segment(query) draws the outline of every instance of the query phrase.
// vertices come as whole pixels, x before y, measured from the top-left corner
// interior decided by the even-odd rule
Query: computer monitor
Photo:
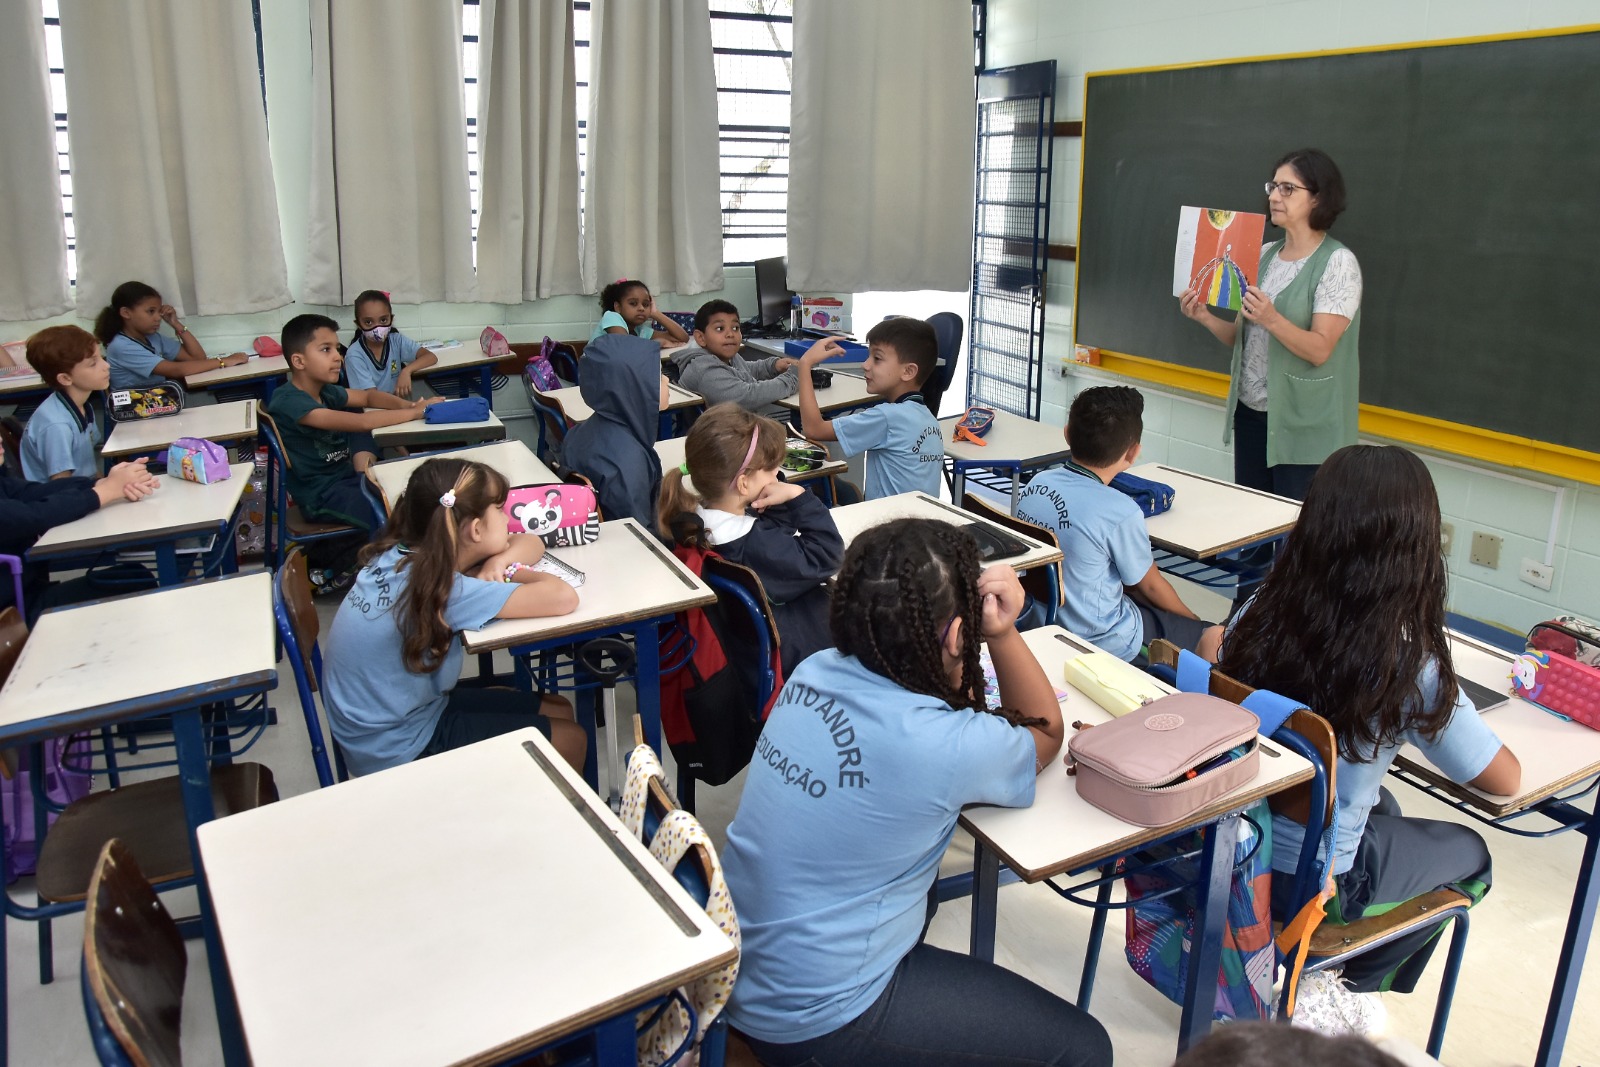
[[[786,257],[775,257],[756,261],[754,265],[758,302],[757,322],[761,327],[775,327],[785,325],[788,320],[793,293],[787,286]]]

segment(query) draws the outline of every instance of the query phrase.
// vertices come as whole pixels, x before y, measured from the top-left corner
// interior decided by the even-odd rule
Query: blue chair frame
[[[355,527],[343,526],[330,530],[291,535],[288,523],[288,495],[286,475],[289,466],[276,423],[263,405],[258,404],[258,424],[261,438],[266,442],[268,450],[267,482],[265,492],[268,515],[266,527],[267,544],[264,557],[270,569],[275,572],[281,567],[290,543],[303,545],[338,537],[345,537],[358,532]]]
[[[326,787],[349,778],[342,755],[334,745],[337,778],[329,763],[328,753],[318,713],[317,693],[324,691],[322,661],[319,644],[313,638],[308,649],[304,649],[290,615],[288,581],[303,576],[303,568],[295,566],[303,556],[297,547],[289,553],[284,565],[278,569],[273,581],[273,610],[279,637],[290,663],[310,743],[313,761],[320,787]]]

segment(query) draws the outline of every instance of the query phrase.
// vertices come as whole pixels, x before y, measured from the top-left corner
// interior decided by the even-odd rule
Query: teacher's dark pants
[[[1267,414],[1237,403],[1234,414],[1235,483],[1239,485],[1272,493],[1296,500],[1303,500],[1311,480],[1317,469],[1316,464],[1289,464],[1267,465]]]

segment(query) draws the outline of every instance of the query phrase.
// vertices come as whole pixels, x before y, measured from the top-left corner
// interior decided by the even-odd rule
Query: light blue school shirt
[[[183,345],[176,339],[158,333],[147,336],[144,344],[125,333],[119,333],[104,349],[111,368],[110,389],[138,388],[166,384],[171,380],[155,372],[155,367],[163,360],[178,360]]]
[[[655,326],[653,322],[648,320],[635,329],[630,331],[626,321],[620,314],[614,311],[606,311],[592,331],[589,339],[590,343],[602,335],[610,328],[619,327],[647,340],[654,338]]]
[[[1034,800],[1036,750],[1030,732],[993,715],[954,709],[937,698],[910,692],[831,648],[806,658],[785,686],[761,734],[722,857],[724,873],[739,916],[742,941],[741,967],[728,1008],[732,1024],[764,1041],[790,1043],[830,1033],[861,1015],[886,988],[899,962],[917,943],[924,925],[928,892],[964,804],[1026,806]]]
[[[417,342],[396,331],[391,331],[385,340],[381,358],[375,362],[359,339],[348,347],[343,364],[343,368],[348,388],[362,390],[372,389],[393,394],[397,393],[399,375],[402,369],[414,361],[422,346]]]
[[[1144,516],[1132,499],[1080,468],[1047,469],[1033,478],[1018,498],[1017,517],[1054,531],[1064,555],[1062,579],[1065,601],[1058,609],[1055,621],[1113,654],[1131,662],[1139,653],[1144,638],[1142,618],[1124,587],[1138,583],[1154,563]]]
[[[46,481],[63,472],[96,479],[100,473],[98,448],[102,440],[93,413],[81,413],[65,393],[57,391],[40,404],[28,421],[21,439],[21,461],[24,478],[30,481]]]
[[[835,438],[848,456],[866,452],[864,498],[869,500],[914,491],[938,495],[944,454],[943,439],[938,423],[917,393],[910,393],[896,400],[846,414],[831,422]]]
[[[360,775],[407,763],[418,757],[431,739],[448,698],[460,675],[464,654],[459,631],[481,628],[497,616],[518,586],[514,583],[492,582],[457,574],[443,613],[445,623],[456,633],[438,669],[431,673],[412,673],[403,663],[402,634],[394,610],[406,588],[409,569],[396,567],[404,554],[397,545],[362,568],[336,614],[325,650],[325,703],[333,733],[342,748],[351,774]],[[536,698],[530,695],[529,713],[536,711]]]

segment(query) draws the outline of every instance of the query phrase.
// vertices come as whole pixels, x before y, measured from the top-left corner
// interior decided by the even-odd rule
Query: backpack
[[[5,844],[4,880],[7,885],[36,870],[38,842],[35,835],[34,804],[30,768],[25,764],[8,780],[0,781],[0,809],[3,813]],[[43,742],[44,793],[52,803],[64,806],[89,794],[92,776],[89,771],[90,745],[88,735],[75,735],[68,738],[53,738]],[[53,824],[57,817],[56,811],[49,811],[46,824]]]
[[[555,371],[551,361],[551,355],[557,343],[547,336],[542,341],[539,351],[528,358],[526,372],[530,382],[535,390],[542,393],[549,393],[561,388],[562,384]]]
[[[776,683],[765,705],[754,715],[757,690],[753,650],[733,649],[738,658],[731,662],[723,643],[730,632],[718,603],[704,607],[677,613],[673,627],[664,628],[660,641],[661,683],[660,709],[663,735],[683,773],[709,785],[723,785],[749,763],[764,721],[782,688],[783,678],[778,648],[770,650]],[[672,552],[696,576],[703,574],[705,558],[718,555],[714,551],[674,544]]]

